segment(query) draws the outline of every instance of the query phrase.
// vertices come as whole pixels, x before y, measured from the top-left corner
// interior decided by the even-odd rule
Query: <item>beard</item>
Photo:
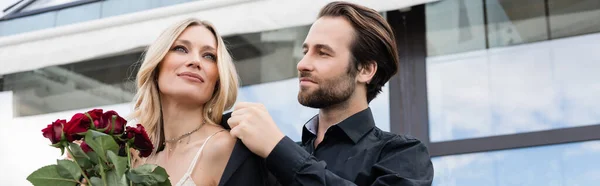
[[[352,73],[348,73],[346,74],[332,79],[326,80],[320,80],[318,85],[316,90],[310,91],[310,89],[305,87],[300,87],[300,90],[298,94],[298,99],[299,103],[305,106],[319,109],[328,107],[342,103],[346,101],[351,97],[355,90],[356,85],[354,81],[356,74]],[[301,72],[300,77],[311,77],[310,73]],[[312,79],[319,80],[314,78]]]

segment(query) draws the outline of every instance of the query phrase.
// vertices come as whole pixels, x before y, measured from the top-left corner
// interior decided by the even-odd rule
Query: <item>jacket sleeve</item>
[[[400,143],[388,142],[384,148],[379,161],[372,168],[370,173],[376,177],[368,178],[363,178],[371,180],[364,180],[374,186],[399,185],[414,186],[420,186],[431,185],[431,181],[433,176],[433,169],[425,146],[419,142],[415,144],[408,144],[413,146],[409,147],[404,143]],[[267,166],[270,171],[282,185],[332,185],[336,186],[341,185],[357,185],[351,181],[344,179],[328,170],[325,162],[317,159],[287,137],[284,137],[276,146],[266,160]],[[415,168],[415,170],[408,173],[404,173],[409,167],[406,166],[420,166]],[[408,165],[399,162],[417,161]]]

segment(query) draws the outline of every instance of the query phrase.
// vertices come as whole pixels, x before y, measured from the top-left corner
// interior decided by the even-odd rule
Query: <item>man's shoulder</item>
[[[397,134],[385,131],[382,130],[377,127],[375,127],[374,131],[376,136],[382,141],[386,142],[386,144],[392,143],[393,144],[419,144],[423,144],[420,140],[413,136],[405,134]]]

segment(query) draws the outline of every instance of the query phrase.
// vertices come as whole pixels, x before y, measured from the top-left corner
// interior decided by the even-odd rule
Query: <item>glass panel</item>
[[[0,17],[1,17],[6,14],[6,13],[11,11],[12,9],[16,7],[17,6],[12,6],[15,5],[18,3],[21,3],[20,0],[0,0]],[[3,11],[6,10],[6,12]]]
[[[8,20],[2,22],[3,26],[3,30],[2,34],[5,36],[10,35],[37,30],[54,27],[55,23],[56,12],[49,12],[40,14],[19,18]]]
[[[596,0],[548,0],[549,6],[549,18],[552,38],[557,38],[597,32],[600,32],[600,8],[600,1]]]
[[[292,78],[297,76],[297,70],[296,65],[303,55],[302,54],[301,46],[308,32],[308,25],[301,27],[296,27],[258,33],[245,34],[226,37],[224,39],[234,59],[235,63],[237,69],[243,85],[249,85],[281,80]]]
[[[138,11],[147,10],[155,7],[158,3],[151,0],[110,0],[106,1],[102,1],[102,17],[107,17],[119,15],[136,12]]]
[[[427,77],[430,130],[430,140],[434,142],[491,136],[596,124],[600,124],[600,96],[600,73],[599,49],[600,33],[593,34],[600,31],[600,1],[588,0],[569,1],[565,0],[489,0],[464,2],[460,0],[448,0],[426,4],[427,42]],[[487,20],[487,37],[484,29],[476,25],[481,25],[485,16]],[[474,36],[467,43],[459,40],[467,36]],[[548,41],[549,29],[553,38],[564,37]],[[463,26],[467,22],[477,26]],[[581,36],[565,38],[565,36],[581,35]],[[485,47],[486,37],[489,47]]]
[[[438,2],[426,4],[427,50],[428,56],[434,56],[481,49],[486,48],[483,8],[482,1],[474,1],[464,2],[467,0],[446,0]]]
[[[135,74],[131,75],[127,72],[136,72],[130,66],[139,59],[140,53],[126,55],[82,62],[59,66],[48,67],[37,70],[6,75],[4,77],[4,90],[9,90],[14,93],[15,113],[16,116],[27,116],[69,110],[116,104],[129,102],[133,99],[134,87],[133,81],[129,81],[129,77],[134,77]]]
[[[458,185],[463,186],[571,186],[579,185],[584,186],[597,185],[600,181],[600,141],[585,142],[528,148],[449,156],[434,158],[432,159],[435,169],[434,186]]]
[[[546,40],[548,39],[546,14],[544,0],[485,0],[486,4],[488,24],[487,26],[489,47],[495,47],[506,46],[524,43]]]
[[[600,54],[595,51],[600,51],[600,33],[497,49],[427,58],[427,74],[430,129],[431,141],[442,141],[518,133],[577,126],[600,124],[600,118],[600,83]]]
[[[192,1],[196,1],[194,0],[160,0],[160,6],[167,6],[179,4],[188,2]]]
[[[19,12],[24,12],[33,10],[45,8],[58,5],[65,4],[78,1],[82,1],[80,0],[36,0],[31,4],[26,7]]]
[[[99,19],[100,17],[101,3],[94,3],[73,7],[57,11],[56,26],[58,26],[76,23],[92,20]]]

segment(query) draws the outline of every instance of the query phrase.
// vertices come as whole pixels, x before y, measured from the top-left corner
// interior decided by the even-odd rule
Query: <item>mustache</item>
[[[310,81],[317,82],[320,80],[318,78],[314,77],[313,76],[310,72],[299,72],[299,78],[308,78]]]
[[[313,76],[308,72],[300,72],[299,77],[302,78],[310,78]]]

